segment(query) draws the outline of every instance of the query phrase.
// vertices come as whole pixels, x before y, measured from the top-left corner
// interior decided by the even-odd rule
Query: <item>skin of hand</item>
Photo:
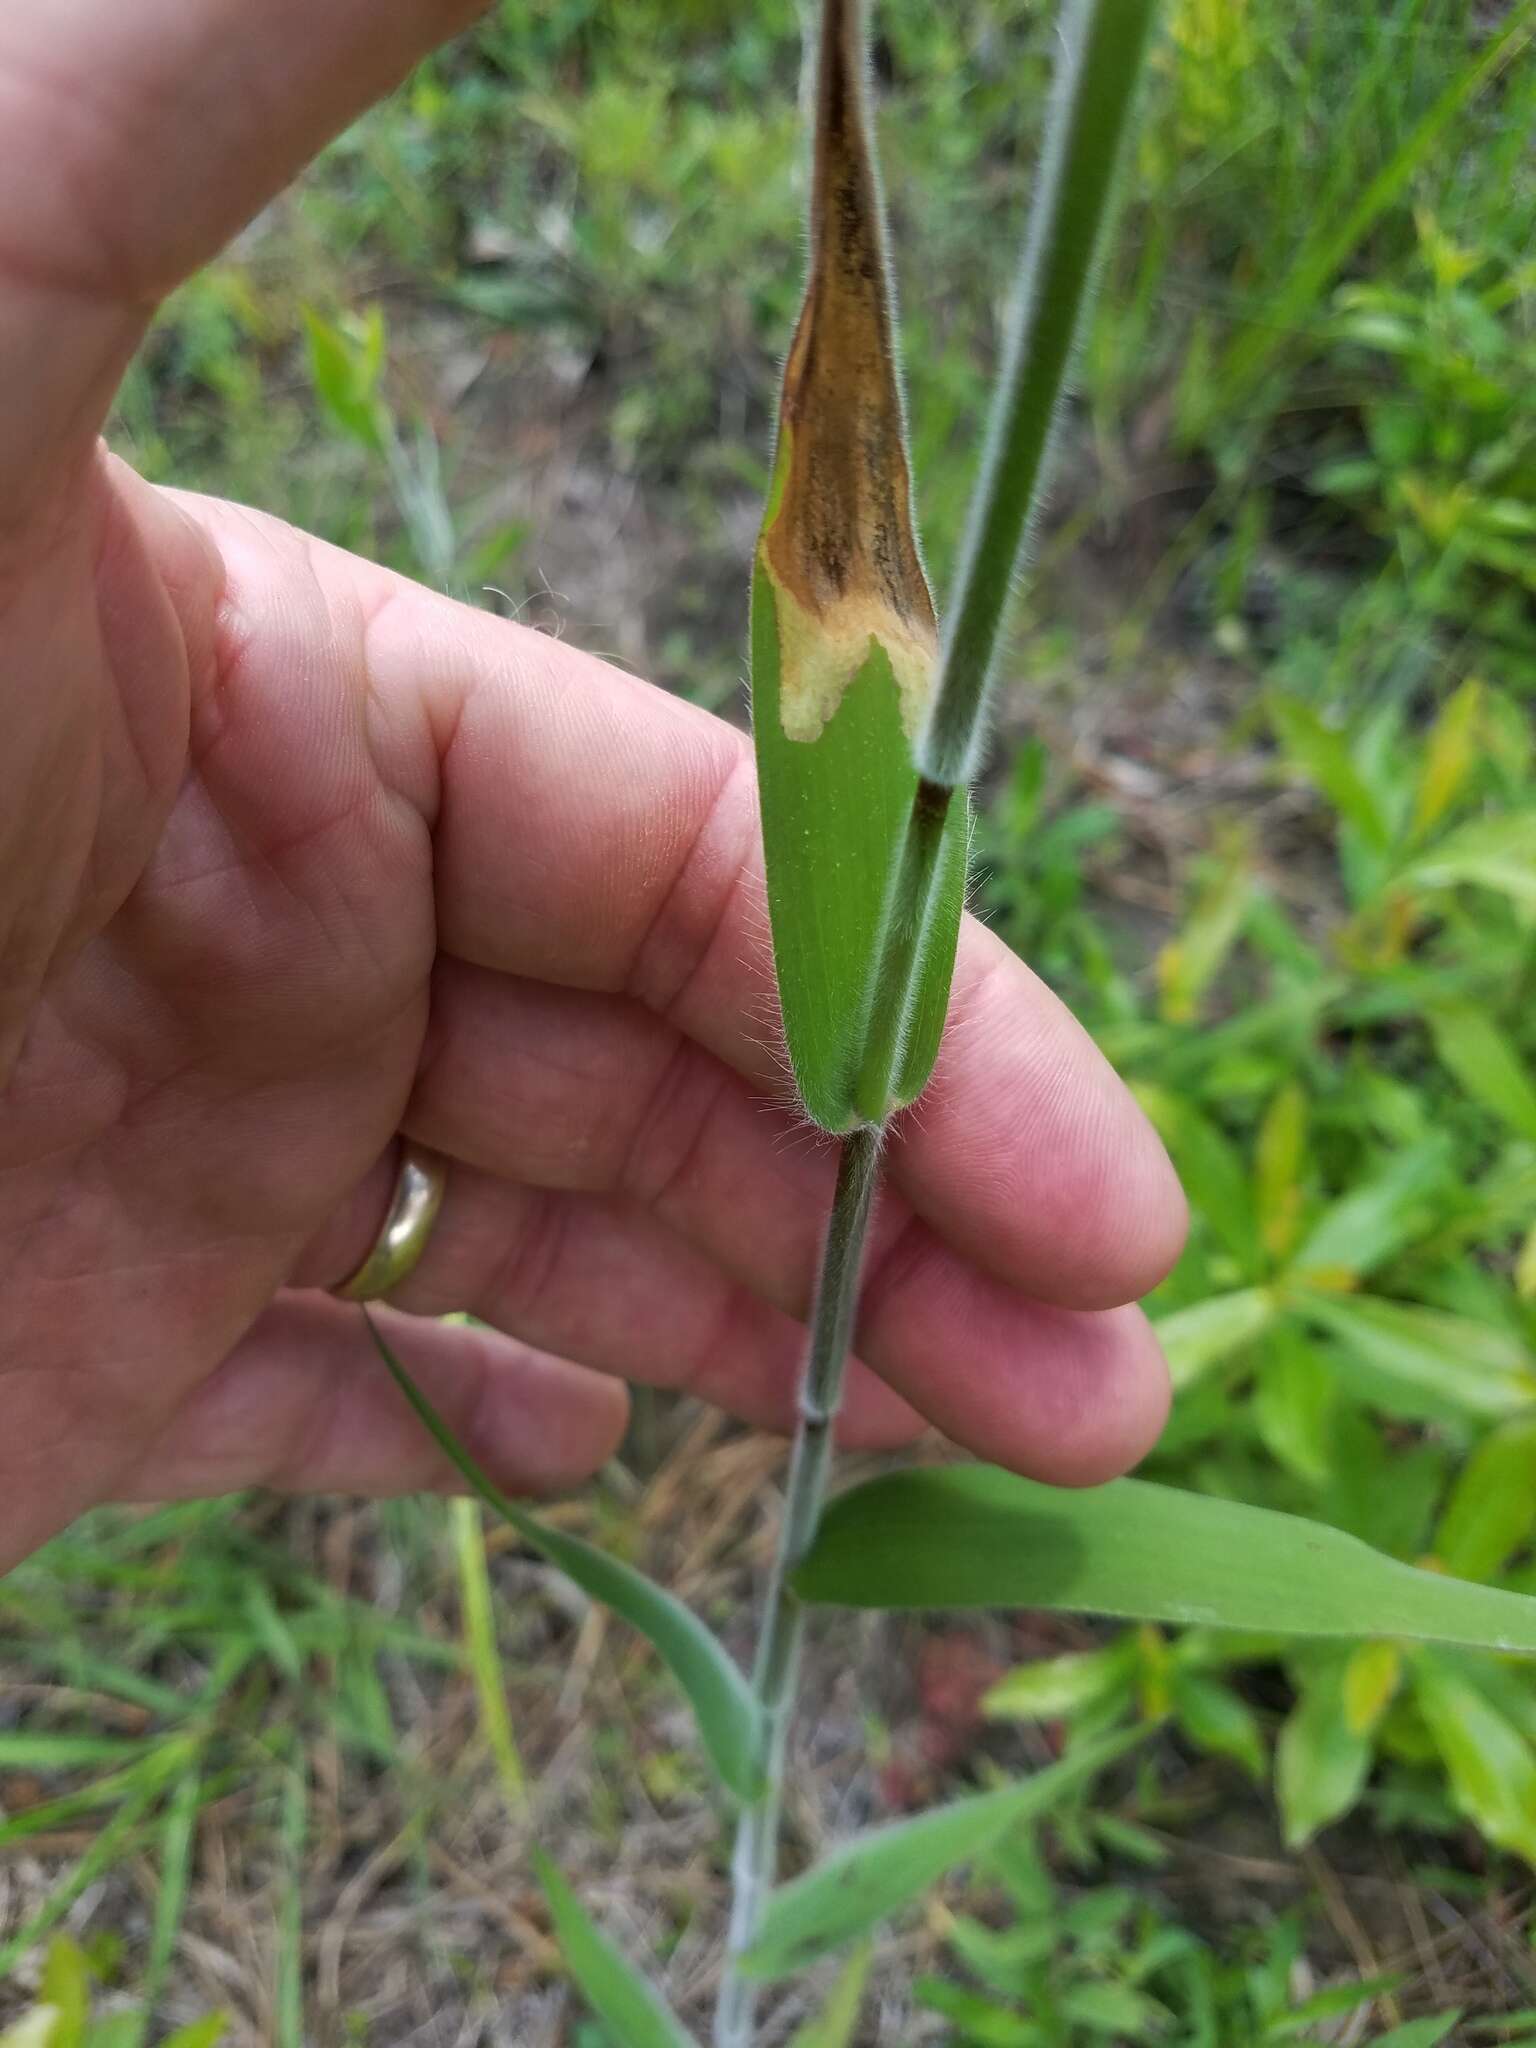
[[[768,1427],[787,1424],[833,1160],[790,1110],[771,1028],[772,988],[750,750],[729,726],[547,638],[459,606],[252,511],[147,487],[98,442],[114,387],[158,299],[248,219],[327,138],[475,11],[457,0],[57,0],[0,16],[0,565],[0,1570],[96,1503],[273,1487],[382,1493],[451,1483],[380,1367],[357,1312],[324,1293],[361,1263],[387,1205],[400,1129],[449,1157],[448,1199],[427,1255],[383,1323],[452,1426],[503,1484],[536,1492],[572,1483],[611,1454],[626,1420],[626,1378],[690,1390]],[[1063,1484],[1100,1480],[1138,1459],[1164,1420],[1167,1374],[1136,1300],[1168,1270],[1184,1239],[1183,1197],[1158,1142],[1083,1032],[1000,942],[967,924],[948,1044],[928,1096],[895,1137],[872,1245],[844,1441],[893,1446],[930,1424],[991,1459]],[[463,1307],[491,1330],[429,1320]]]

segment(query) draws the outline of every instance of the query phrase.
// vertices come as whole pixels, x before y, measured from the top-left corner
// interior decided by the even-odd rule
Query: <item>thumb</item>
[[[86,458],[124,366],[157,299],[210,256],[346,122],[399,81],[421,54],[475,16],[484,0],[160,0],[50,0],[45,7],[0,7],[0,542],[30,520],[44,494]]]

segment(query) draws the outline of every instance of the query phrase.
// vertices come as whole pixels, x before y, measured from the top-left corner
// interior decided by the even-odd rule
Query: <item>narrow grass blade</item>
[[[741,1798],[752,1799],[759,1786],[762,1760],[761,1711],[744,1676],[715,1637],[687,1608],[649,1579],[589,1543],[548,1528],[501,1493],[456,1440],[390,1348],[370,1316],[368,1327],[384,1362],[403,1395],[470,1488],[530,1545],[562,1570],[591,1597],[606,1603],[647,1637],[672,1672],[694,1708],[705,1747],[723,1783]]]
[[[879,1017],[871,1014],[917,788],[912,745],[927,711],[938,653],[937,624],[911,518],[911,493],[890,273],[866,96],[863,7],[859,0],[826,0],[819,62],[808,285],[785,371],[774,472],[754,569],[751,631],[755,734],[771,921],[784,1029],[797,1086],[809,1115],[830,1131],[876,1121],[920,1091],[934,1060],[947,999],[964,887],[966,805],[946,803],[935,887],[924,895],[909,981]],[[862,1077],[868,1038],[888,1026],[883,1072]]]
[[[693,2042],[653,1989],[590,1919],[572,1890],[547,1857],[536,1849],[533,1853],[537,1872],[548,1902],[561,1951],[575,1981],[596,2014],[615,2037],[617,2048],[696,2048]]]
[[[162,1827],[159,1862],[159,1887],[156,1896],[149,1951],[141,1989],[143,2011],[127,2037],[133,2048],[138,2048],[147,2037],[150,2017],[159,2010],[162,1992],[167,1979],[186,1904],[195,1826],[202,1799],[202,1775],[194,1761],[177,1781],[168,1802]]]
[[[817,1603],[886,1608],[1010,1606],[1054,1609],[1317,1638],[1400,1637],[1536,1656],[1536,1599],[1449,1578],[1390,1559],[1336,1529],[1274,1512],[1131,1479],[1081,1492],[1062,1491],[980,1464],[898,1473],[852,1489],[830,1505],[811,1555],[794,1580],[802,1597]]]
[[[23,1954],[60,1922],[81,1894],[130,1850],[146,1814],[162,1789],[158,1777],[148,1776],[133,1789],[88,1850],[33,1917],[0,1947],[0,1980],[9,1974]]]
[[[467,1652],[479,1702],[482,1730],[498,1770],[505,1800],[514,1813],[523,1809],[527,1801],[526,1777],[511,1724],[497,1643],[480,1507],[474,1498],[458,1498],[451,1505],[452,1526],[458,1563]]]
[[[916,1817],[867,1831],[839,1848],[801,1876],[770,1895],[757,1939],[742,1967],[756,1978],[779,1978],[805,1969],[849,1940],[869,1931],[922,1893],[952,1867],[982,1855],[1016,1825],[1048,1813],[1138,1739],[1133,1733],[1091,1746],[1017,1784],[969,1797]]]
[[[283,1778],[280,1831],[284,1870],[278,1917],[274,2006],[276,2048],[305,2048],[303,1998],[303,1879],[309,1816],[309,1800],[305,1757],[296,1751]]]
[[[866,1945],[857,1951],[845,1967],[822,2012],[799,2028],[787,2048],[850,2048],[858,2021],[872,1959],[872,1949]]]
[[[0,1824],[0,1851],[20,1841],[67,1825],[106,1806],[136,1800],[142,1790],[150,1800],[187,1767],[197,1744],[189,1737],[175,1735],[149,1747],[136,1765],[110,1774],[76,1790],[31,1807]]]
[[[33,1771],[69,1770],[111,1761],[126,1762],[142,1756],[149,1745],[143,1740],[61,1732],[23,1730],[0,1734],[0,1768]]]

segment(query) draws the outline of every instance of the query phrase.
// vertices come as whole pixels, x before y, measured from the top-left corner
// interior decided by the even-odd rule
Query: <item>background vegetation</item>
[[[1536,62],[1503,0],[1167,0],[1142,138],[1083,363],[979,832],[981,904],[1094,1029],[1167,1137],[1196,1211],[1190,1251],[1155,1302],[1181,1390],[1155,1475],[1331,1521],[1400,1556],[1536,1592],[1536,157]],[[798,21],[790,0],[510,0],[361,125],[168,309],[123,392],[117,440],[151,476],[243,498],[578,640],[738,717],[745,601],[778,360],[799,293]],[[219,2005],[235,2042],[600,2044],[571,2007],[505,1787],[517,1755],[486,1735],[474,1679],[508,1658],[512,1724],[541,1820],[604,1917],[702,2007],[718,1892],[713,1825],[683,1730],[643,1656],[513,1547],[494,1548],[495,1644],[441,1507],[245,1502],[98,1518],[0,1586],[0,1967],[21,2010],[50,1927],[71,1926],[96,1978],[97,2042],[149,2041]],[[1062,1726],[1149,1719],[1158,1739],[1034,1844],[1016,1844],[879,1951],[862,2040],[962,2047],[1083,2041],[1514,2040],[1535,2031],[1536,1971],[1525,1922],[1536,1850],[1536,1682],[1514,1663],[1374,1647],[1298,1655],[1259,1641],[1037,1623],[934,1629],[889,1617],[843,1629],[813,1670],[790,1821],[808,1851],[855,1820],[1050,1754]],[[1040,123],[1054,9],[1035,0],[884,0],[877,72],[906,322],[919,508],[941,590],[972,471],[1002,288]],[[766,1558],[781,1452],[696,1413],[648,1404],[622,1465],[563,1519],[644,1560],[730,1628]]]

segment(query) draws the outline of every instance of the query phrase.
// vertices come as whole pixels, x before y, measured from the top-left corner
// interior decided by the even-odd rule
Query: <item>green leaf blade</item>
[[[768,892],[783,1029],[800,1098],[811,1118],[828,1131],[845,1131],[882,1106],[860,1099],[860,1064],[870,1023],[869,1004],[889,926],[889,901],[918,784],[889,657],[878,647],[867,656],[820,735],[812,742],[789,738],[782,721],[777,600],[768,574],[760,567],[754,582],[752,613],[754,725]],[[925,928],[909,997],[912,1019],[886,1109],[914,1100],[929,1076],[944,1023],[963,903],[968,831],[967,807],[955,802],[945,825],[932,911]]]
[[[373,1341],[402,1394],[473,1491],[535,1549],[560,1568],[591,1597],[605,1603],[648,1638],[691,1702],[706,1750],[723,1783],[741,1799],[752,1799],[760,1789],[763,1749],[761,1710],[743,1674],[716,1638],[692,1612],[653,1581],[593,1545],[549,1527],[502,1494],[460,1446],[390,1348],[371,1316],[366,1318]]]
[[[1287,1846],[1297,1850],[1356,1803],[1372,1765],[1373,1745],[1368,1734],[1351,1725],[1344,1692],[1345,1664],[1337,1655],[1306,1678],[1298,1700],[1281,1731],[1276,1748],[1276,1788]]]
[[[534,1849],[533,1857],[564,1959],[582,1993],[605,2026],[613,2031],[619,2048],[696,2048],[694,2043],[649,1984],[591,1920],[568,1884],[543,1852]]]
[[[1408,1418],[1438,1421],[1477,1416],[1495,1420],[1514,1414],[1536,1400],[1536,1364],[1513,1331],[1417,1304],[1377,1297],[1298,1290],[1293,1300],[1298,1311],[1340,1343],[1376,1379],[1376,1399]]]
[[[938,1810],[869,1830],[837,1849],[816,1866],[770,1895],[757,1941],[743,1962],[750,1975],[771,1979],[795,1973],[871,1929],[919,1895],[955,1864],[972,1861],[1019,1823],[1045,1814],[1130,1746],[1136,1736],[1123,1736],[1092,1746],[1020,1783],[962,1799]]]
[[[1183,1388],[1263,1334],[1275,1320],[1279,1305],[1269,1289],[1253,1288],[1215,1296],[1158,1319],[1154,1326],[1176,1390]]]
[[[896,1473],[853,1489],[832,1503],[795,1588],[812,1603],[900,1609],[1019,1606],[1323,1639],[1389,1636],[1536,1656],[1536,1600],[1405,1566],[1330,1526],[1131,1479],[1078,1493],[1054,1489],[984,1465]]]

